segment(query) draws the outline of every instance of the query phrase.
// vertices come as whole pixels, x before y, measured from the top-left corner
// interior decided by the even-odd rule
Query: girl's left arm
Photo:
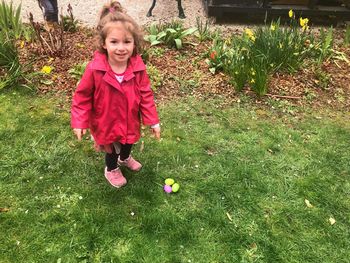
[[[143,123],[145,125],[154,125],[159,123],[159,120],[154,100],[153,91],[152,93],[151,84],[148,75],[146,71],[143,71],[141,74],[140,88],[139,88],[141,96],[140,109],[141,114]]]

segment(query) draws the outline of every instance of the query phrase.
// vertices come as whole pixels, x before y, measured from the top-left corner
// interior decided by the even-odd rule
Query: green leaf
[[[54,82],[52,80],[46,79],[44,79],[39,82],[45,85],[52,85]]]
[[[182,47],[182,43],[181,39],[174,39],[176,46],[177,49],[181,49]]]
[[[153,46],[163,43],[163,41],[155,40],[152,42],[151,41],[151,46]]]
[[[177,31],[175,29],[169,28],[165,30],[167,31],[165,32],[169,32],[175,34],[173,33],[177,33]]]
[[[196,31],[197,31],[197,28],[188,28],[190,29],[185,29],[187,30],[183,31],[181,35],[184,37],[185,36],[192,34]]]
[[[157,39],[161,39],[166,36],[166,32],[163,31],[159,33],[158,32]]]

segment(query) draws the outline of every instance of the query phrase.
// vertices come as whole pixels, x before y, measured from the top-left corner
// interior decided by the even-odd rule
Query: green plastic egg
[[[170,186],[174,184],[175,180],[174,182],[174,179],[170,178],[168,178],[165,180],[165,184]]]
[[[173,193],[177,192],[178,192],[178,191],[180,187],[181,186],[177,183],[174,183],[172,186],[172,192],[175,192]]]

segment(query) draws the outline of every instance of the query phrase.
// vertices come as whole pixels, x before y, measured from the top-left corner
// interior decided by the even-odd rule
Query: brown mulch
[[[269,99],[284,100],[297,105],[309,104],[313,107],[328,107],[341,110],[348,110],[350,103],[350,65],[344,61],[338,60],[325,61],[321,66],[321,70],[317,71],[311,68],[304,68],[293,74],[276,74],[269,80],[269,90],[267,95],[259,98],[247,88],[243,93],[237,93],[234,88],[229,82],[228,77],[221,73],[211,74],[206,63],[204,54],[209,50],[210,43],[201,43],[194,45],[189,45],[180,51],[163,47],[164,51],[163,56],[151,55],[147,61],[158,69],[162,82],[160,86],[156,88],[155,93],[158,103],[164,102],[188,95],[192,95],[200,99],[219,97],[223,99],[223,104],[229,104],[240,100],[240,95],[245,94],[260,103]],[[51,58],[41,52],[35,45],[26,43],[22,51],[22,60],[35,57],[34,69],[37,73],[45,65],[53,67],[53,71],[48,76],[52,83],[46,84],[39,81],[39,92],[45,93],[49,92],[60,95],[64,94],[68,104],[75,89],[77,81],[68,71],[75,66],[91,59],[95,48],[94,31],[85,27],[74,33],[65,33],[64,38],[65,47],[61,55]],[[344,52],[350,60],[350,48],[336,47],[336,50]],[[336,37],[341,38],[341,32]]]

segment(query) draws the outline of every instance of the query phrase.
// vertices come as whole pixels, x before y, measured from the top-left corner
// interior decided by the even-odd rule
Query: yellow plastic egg
[[[175,192],[179,192],[178,191],[180,187],[181,186],[177,183],[174,183],[172,186],[172,192],[177,193]]]
[[[168,178],[165,180],[165,184],[170,186],[174,184],[175,180],[174,182],[174,179],[170,178]]]

